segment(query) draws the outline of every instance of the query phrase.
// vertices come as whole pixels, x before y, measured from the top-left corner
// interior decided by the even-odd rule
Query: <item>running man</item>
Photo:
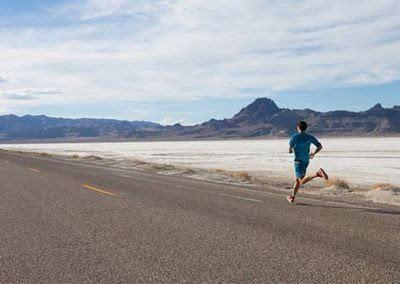
[[[316,178],[323,178],[328,181],[328,176],[325,171],[321,168],[315,173],[311,175],[307,176],[306,175],[307,168],[309,164],[309,159],[313,159],[316,154],[322,150],[322,145],[314,136],[310,135],[305,132],[308,127],[306,121],[300,121],[297,125],[298,133],[294,134],[290,140],[289,145],[289,153],[295,153],[294,167],[295,171],[296,179],[293,190],[293,193],[287,196],[287,200],[291,203],[293,203],[300,187],[310,181]],[[311,143],[317,147],[315,151],[310,153],[310,149]]]

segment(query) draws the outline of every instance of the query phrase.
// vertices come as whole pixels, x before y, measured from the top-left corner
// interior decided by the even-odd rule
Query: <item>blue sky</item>
[[[98,117],[154,121],[166,124],[178,123],[191,124],[214,118],[229,117],[257,97],[271,97],[280,107],[295,108],[310,108],[322,111],[338,109],[364,110],[379,102],[388,107],[400,104],[400,2],[392,0],[370,1],[310,1],[270,0],[82,0],[78,1],[36,0],[0,1],[0,114],[43,114],[68,117]]]

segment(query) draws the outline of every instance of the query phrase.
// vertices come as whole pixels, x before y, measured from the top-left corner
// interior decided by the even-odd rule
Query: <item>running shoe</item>
[[[318,176],[325,179],[326,180],[330,179],[329,178],[328,174],[321,168],[320,167],[318,174]]]

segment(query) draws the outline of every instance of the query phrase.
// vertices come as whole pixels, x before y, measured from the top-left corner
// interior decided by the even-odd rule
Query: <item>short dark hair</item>
[[[305,131],[306,130],[308,126],[306,122],[305,121],[301,121],[299,122],[298,122],[297,126],[301,131]]]

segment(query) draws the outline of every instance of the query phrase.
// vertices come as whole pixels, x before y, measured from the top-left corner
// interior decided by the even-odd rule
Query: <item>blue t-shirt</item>
[[[289,145],[293,148],[295,155],[295,160],[297,160],[305,162],[309,162],[310,150],[310,145],[312,144],[318,147],[322,144],[313,136],[303,132],[300,133],[297,133],[293,135],[289,142]]]

